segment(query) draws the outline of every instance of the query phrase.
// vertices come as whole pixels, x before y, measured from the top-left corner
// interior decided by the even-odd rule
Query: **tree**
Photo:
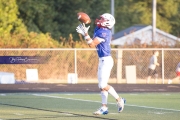
[[[55,1],[47,0],[17,0],[17,3],[19,7],[19,13],[20,11],[19,18],[23,19],[23,21],[27,27],[28,31],[30,32],[45,33],[49,33],[53,36],[51,37],[57,38],[61,35],[60,31],[58,29],[58,22],[54,20],[58,14],[55,10],[54,4],[53,2]]]
[[[154,0],[128,0],[123,2],[122,0],[117,1],[119,0],[115,1],[117,2],[116,7],[119,6],[121,6],[116,9],[116,12],[117,20],[121,21],[121,24],[123,27],[118,26],[117,29],[127,27],[127,25],[132,26],[130,25],[137,24],[144,24],[151,25],[152,23],[152,1]],[[165,0],[167,1],[161,0],[157,0],[157,28],[161,29],[161,30],[175,34],[174,30],[178,28],[175,26],[180,26],[180,24],[178,21],[179,18],[176,16],[180,16],[179,15],[178,9],[180,9],[180,0]]]
[[[0,36],[7,34],[13,33],[17,32],[15,33],[20,33],[22,31],[26,30],[26,28],[22,22],[23,21],[16,16],[19,14],[18,9],[18,7],[16,3],[16,0],[10,0],[12,1],[6,0],[1,0],[0,3],[0,16],[1,14],[0,19]]]
[[[29,32],[31,31],[38,32],[47,33],[47,32],[51,34],[54,39],[59,40],[60,36],[68,38],[70,34],[74,34],[73,35],[75,39],[79,39],[79,37],[76,31],[76,27],[78,26],[79,22],[77,18],[77,13],[81,11],[86,12],[91,17],[92,21],[91,26],[93,26],[95,18],[99,15],[110,10],[110,1],[84,0],[27,0],[19,0],[17,1],[19,8],[20,13],[19,17],[24,20],[23,21],[27,27]],[[90,33],[92,33],[94,29],[90,29]]]

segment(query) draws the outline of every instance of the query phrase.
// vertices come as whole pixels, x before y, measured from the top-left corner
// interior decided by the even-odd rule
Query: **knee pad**
[[[98,85],[100,89],[102,89],[106,87],[107,85],[107,83],[99,83]]]

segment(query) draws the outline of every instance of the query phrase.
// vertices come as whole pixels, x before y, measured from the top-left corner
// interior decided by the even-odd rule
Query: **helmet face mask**
[[[112,27],[113,27],[115,23],[115,19],[114,18],[111,14],[107,13],[104,14],[100,16],[100,18],[95,20],[95,24],[99,27],[106,27],[110,29],[112,29]]]

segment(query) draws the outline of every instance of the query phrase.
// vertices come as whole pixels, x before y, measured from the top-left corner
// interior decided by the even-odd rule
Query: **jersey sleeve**
[[[101,28],[99,29],[97,29],[94,35],[94,38],[97,38],[100,42],[104,42],[108,41],[109,37],[109,30]]]
[[[106,39],[108,36],[106,31],[101,30],[97,32],[96,37],[97,37],[101,38]]]

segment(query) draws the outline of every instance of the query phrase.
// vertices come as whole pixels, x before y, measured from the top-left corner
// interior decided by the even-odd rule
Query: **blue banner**
[[[47,62],[49,58],[44,56],[0,56],[0,64],[43,64]]]

